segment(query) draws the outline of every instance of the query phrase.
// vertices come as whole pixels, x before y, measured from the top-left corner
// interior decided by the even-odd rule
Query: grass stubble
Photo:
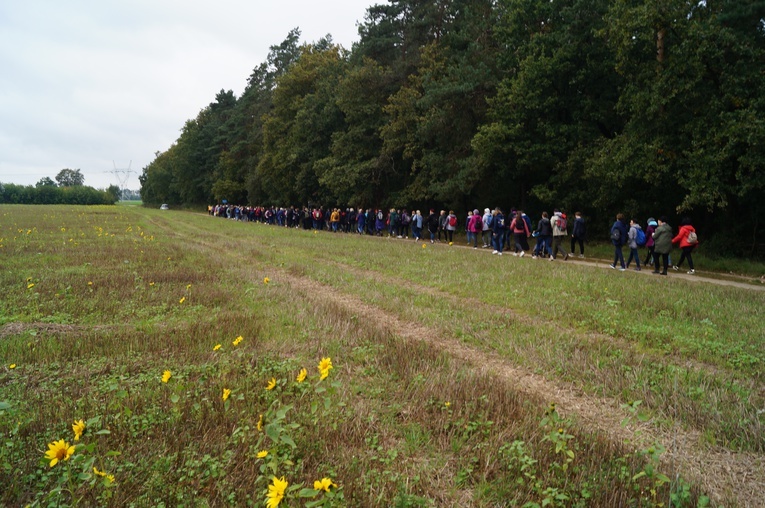
[[[654,463],[639,433],[648,425],[668,439],[679,429],[694,437],[693,448],[749,457],[756,484],[762,474],[763,432],[763,296],[759,292],[637,277],[575,266],[487,256],[464,249],[280,229],[232,222],[194,214],[119,207],[13,207],[0,207],[0,288],[5,296],[0,305],[0,400],[10,405],[0,423],[6,442],[0,454],[1,503],[16,505],[43,500],[56,478],[41,456],[47,442],[61,438],[75,419],[98,416],[109,433],[97,436],[99,449],[120,451],[109,462],[117,483],[107,494],[83,485],[76,493],[87,503],[118,506],[167,504],[260,505],[264,500],[263,474],[247,449],[263,406],[263,386],[272,375],[286,376],[324,356],[331,356],[342,384],[335,413],[319,422],[310,421],[299,401],[290,415],[300,424],[290,483],[305,483],[329,474],[342,485],[348,506],[513,506],[553,499],[552,506],[652,506],[687,488],[683,501],[691,507],[705,491],[727,506],[757,506],[750,483],[733,488],[699,471],[682,471],[665,460],[660,467],[675,480],[680,473],[689,483],[651,483],[638,475]],[[607,398],[637,410],[626,427],[639,429],[633,440],[618,439],[577,417],[575,408],[550,413],[557,392],[529,393],[479,364],[486,355],[594,399]],[[568,464],[552,444],[557,435],[574,436],[564,444],[576,457]],[[170,368],[177,383],[170,389],[158,380]],[[233,389],[232,403],[225,407],[218,395],[226,387]],[[614,409],[618,419],[633,414],[624,407]],[[234,349],[230,341],[241,334],[245,341]],[[409,327],[425,330],[423,334],[402,332]],[[450,345],[459,345],[463,354],[455,355]]]

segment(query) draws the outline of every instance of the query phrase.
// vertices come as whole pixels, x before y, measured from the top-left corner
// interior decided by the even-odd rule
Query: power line
[[[117,179],[119,183],[120,193],[120,198],[124,200],[124,193],[131,174],[138,172],[131,170],[132,163],[132,159],[129,164],[128,168],[124,169],[117,168],[116,164],[113,160],[114,169],[109,171],[105,171],[104,173],[110,173],[114,175]]]

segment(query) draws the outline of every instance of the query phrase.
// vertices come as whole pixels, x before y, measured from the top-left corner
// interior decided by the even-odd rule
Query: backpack
[[[614,227],[611,232],[611,237],[610,235],[611,240],[615,242],[619,242],[621,240],[621,236],[620,231],[618,228]]]
[[[567,219],[561,215],[562,216],[558,216],[557,225],[558,229],[562,231],[567,231]]]
[[[378,211],[377,218],[378,220],[382,221],[384,218],[383,212],[382,211]]]
[[[638,246],[645,246],[647,239],[645,232],[641,229],[636,229],[636,242]]]
[[[687,243],[693,245],[697,244],[698,243],[698,239],[697,235],[694,231],[690,231],[687,237]]]
[[[489,215],[485,221],[485,225],[490,229],[492,226],[493,220],[493,216],[491,215]]]
[[[450,216],[449,219],[449,226],[452,227],[456,227],[457,225],[457,220],[456,216]]]

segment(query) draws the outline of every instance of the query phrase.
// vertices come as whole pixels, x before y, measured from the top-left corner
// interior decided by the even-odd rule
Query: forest
[[[691,217],[709,254],[765,257],[762,217],[765,213],[765,10],[764,0],[392,0],[369,7],[358,27],[359,39],[349,50],[334,43],[330,35],[310,43],[302,42],[299,28],[290,32],[252,72],[242,96],[223,90],[182,127],[179,138],[144,168],[140,179],[143,202],[193,206],[218,202],[271,206],[310,205],[375,208],[449,208],[459,211],[484,207],[521,208],[535,218],[544,210],[581,211],[590,223],[591,237],[605,236],[616,212],[644,223],[647,217],[666,215],[676,227],[680,217]]]

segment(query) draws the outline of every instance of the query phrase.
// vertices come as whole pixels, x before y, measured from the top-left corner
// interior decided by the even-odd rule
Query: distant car
[[[169,208],[168,204],[163,204],[160,206],[160,210],[169,210]]]

